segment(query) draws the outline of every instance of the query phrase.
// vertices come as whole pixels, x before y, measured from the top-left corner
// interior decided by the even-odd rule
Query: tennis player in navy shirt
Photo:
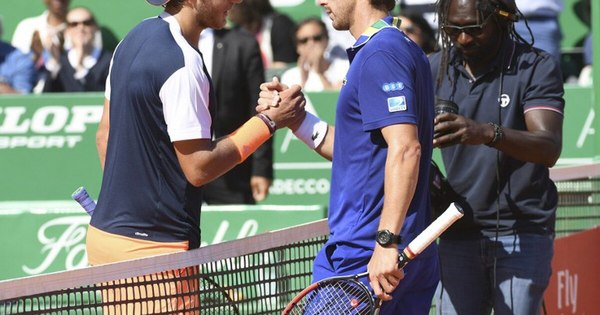
[[[290,125],[296,136],[321,155],[332,161],[331,186],[329,212],[330,237],[316,258],[314,265],[314,281],[329,277],[369,272],[368,282],[376,295],[384,301],[380,314],[428,314],[439,277],[435,244],[426,250],[402,271],[397,266],[399,252],[430,223],[430,208],[428,178],[432,150],[433,116],[433,84],[427,58],[420,48],[399,30],[400,20],[387,14],[394,6],[394,0],[320,0],[320,5],[325,9],[337,30],[349,30],[357,41],[347,51],[351,64],[339,97],[336,110],[335,128],[308,113],[300,125]],[[259,109],[269,108],[272,103],[270,96],[273,92],[287,88],[276,81],[263,84]]]
[[[97,135],[97,147],[104,173],[97,206],[92,216],[87,235],[87,253],[90,264],[95,265],[161,254],[183,251],[200,247],[200,211],[203,185],[226,172],[243,161],[273,134],[276,129],[304,118],[303,98],[298,89],[291,89],[281,93],[282,105],[252,117],[234,132],[213,141],[214,90],[198,47],[200,32],[207,27],[218,29],[224,26],[228,12],[234,4],[242,0],[219,0],[207,1],[185,0],[149,0],[152,4],[163,5],[165,9],[158,17],[146,19],[132,29],[120,43],[114,53],[106,88],[104,109]],[[159,303],[161,313],[177,313],[197,309],[197,296],[174,299],[168,303]],[[159,293],[148,293],[158,299],[163,294],[183,294],[193,292],[188,286],[194,286],[192,281],[171,286]],[[175,278],[197,272],[197,268],[173,270],[169,276]],[[287,97],[300,99],[300,102],[286,102]],[[103,294],[104,299],[111,299],[110,294]],[[128,307],[126,299],[121,307]],[[141,314],[151,310],[142,309]]]

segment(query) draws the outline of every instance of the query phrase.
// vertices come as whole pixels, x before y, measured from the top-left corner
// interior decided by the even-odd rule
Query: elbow
[[[192,186],[196,187],[200,187],[207,184],[208,182],[212,181],[212,178],[210,178],[210,175],[203,172],[199,170],[195,170],[197,171],[187,172],[184,171],[184,174],[187,180]]]
[[[193,186],[198,188],[204,185],[209,182],[207,181],[205,177],[200,175],[201,174],[190,176],[186,174],[186,178],[189,183]]]
[[[546,159],[545,157],[544,165],[549,168],[555,166],[560,156],[562,147],[559,144],[550,154],[546,154]]]

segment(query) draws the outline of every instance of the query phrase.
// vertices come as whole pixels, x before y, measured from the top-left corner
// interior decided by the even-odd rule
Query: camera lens
[[[457,114],[458,112],[458,105],[455,103],[449,100],[438,99],[435,106],[435,116],[439,115],[443,113],[450,113]]]

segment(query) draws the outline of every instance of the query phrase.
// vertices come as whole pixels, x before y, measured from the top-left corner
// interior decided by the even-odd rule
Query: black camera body
[[[437,99],[435,107],[435,116],[437,116],[441,114],[446,113],[458,114],[458,105],[452,101],[448,100],[441,99]],[[443,135],[442,133],[435,133],[433,138],[436,138]]]

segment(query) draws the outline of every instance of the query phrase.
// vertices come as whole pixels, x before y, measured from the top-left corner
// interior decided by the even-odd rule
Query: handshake
[[[305,111],[306,100],[300,86],[296,85],[289,87],[279,82],[276,76],[272,81],[261,84],[261,89],[256,110],[259,115],[266,115],[275,124],[275,129],[287,127],[293,132],[295,136],[301,140],[312,149],[316,149],[324,140],[328,130],[328,124],[322,121],[317,117]]]
[[[280,83],[276,76],[272,82],[267,82],[262,84],[257,106],[256,111],[269,117],[274,122],[277,129],[285,127],[295,130],[301,123],[304,119],[306,114],[305,109],[306,101],[299,85],[295,85],[288,87]]]

